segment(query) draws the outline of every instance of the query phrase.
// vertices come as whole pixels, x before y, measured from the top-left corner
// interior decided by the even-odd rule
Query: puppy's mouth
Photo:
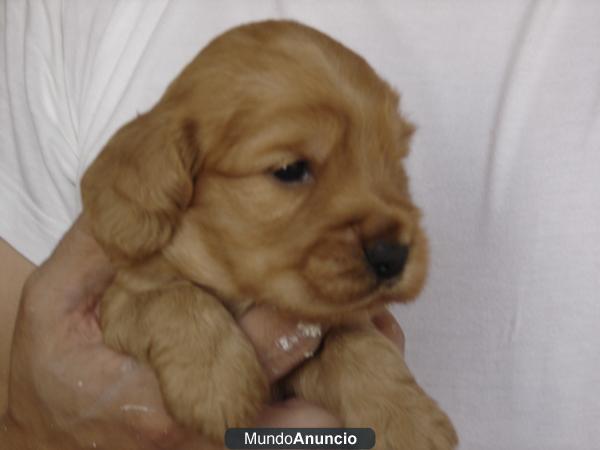
[[[307,258],[296,274],[302,281],[295,287],[303,286],[302,300],[285,306],[293,308],[296,313],[309,313],[313,318],[346,317],[390,303],[405,303],[415,298],[425,282],[427,261],[426,243],[420,234],[412,239],[410,245],[404,245],[397,240],[374,240],[362,245],[356,242],[352,246],[345,242],[330,240],[312,248]]]
[[[365,294],[353,297],[347,297],[343,303],[347,305],[349,309],[354,310],[362,309],[370,307],[376,304],[399,302],[403,301],[402,288],[402,276],[401,274],[396,277],[389,279],[382,280],[376,277],[374,279],[365,289]],[[332,303],[339,304],[340,298],[331,299]]]
[[[404,301],[403,288],[411,271],[412,261],[409,255],[410,251],[408,247],[389,243],[380,243],[372,248],[367,249],[362,252],[356,251],[351,255],[339,256],[315,254],[307,263],[302,273],[302,277],[308,286],[312,303],[319,303],[321,307],[329,312],[352,312],[367,309],[375,305],[387,303]]]
[[[304,281],[308,288],[303,299],[299,301],[288,302],[288,298],[280,295],[278,306],[288,311],[295,316],[310,320],[315,320],[320,322],[339,323],[351,321],[356,317],[389,303],[403,302],[404,298],[400,288],[401,284],[399,280],[378,281],[375,277],[371,277],[371,281],[357,289],[355,280],[337,279],[331,279],[324,286],[322,282],[309,281],[305,279]]]

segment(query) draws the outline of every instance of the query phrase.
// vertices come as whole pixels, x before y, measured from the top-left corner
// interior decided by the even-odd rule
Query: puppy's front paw
[[[391,397],[389,407],[385,414],[384,423],[376,427],[377,431],[376,442],[376,450],[451,450],[455,449],[458,443],[458,438],[453,426],[445,413],[422,391],[417,393],[415,398],[407,399],[404,394],[393,403]]]
[[[137,293],[128,290],[125,275],[121,275],[106,292],[102,302],[101,319],[105,342],[114,349],[128,353],[142,360],[147,361],[157,374],[166,408],[178,422],[196,430],[219,443],[223,442],[225,430],[229,427],[241,427],[250,425],[269,396],[269,383],[253,347],[226,309],[210,295],[190,284],[177,282],[157,290]]]
[[[160,358],[154,358],[154,366],[158,373],[162,391],[167,408],[177,421],[198,431],[218,443],[222,443],[226,429],[232,427],[249,427],[267,400],[269,392],[267,379],[252,347],[240,333],[231,332],[221,336],[214,347],[214,354],[199,353],[199,349],[206,349],[206,344],[194,346],[191,341],[187,347]]]
[[[452,450],[457,446],[458,439],[450,420],[438,406],[417,384],[398,349],[378,332],[370,328],[364,329],[347,328],[330,332],[318,357],[301,367],[290,380],[294,392],[305,399],[315,402],[341,417],[347,427],[372,427],[376,434],[376,450]]]

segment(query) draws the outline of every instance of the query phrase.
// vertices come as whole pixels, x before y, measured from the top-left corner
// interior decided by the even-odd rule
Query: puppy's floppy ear
[[[129,261],[143,258],[159,250],[169,242],[182,215],[193,197],[194,179],[199,170],[200,152],[197,125],[193,120],[180,118],[172,112],[163,110],[158,107],[138,117],[124,126],[113,136],[83,177],[81,186],[84,209],[90,220],[94,236],[112,259]]]

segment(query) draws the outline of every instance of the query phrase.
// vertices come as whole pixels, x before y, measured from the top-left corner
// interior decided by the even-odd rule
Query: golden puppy
[[[427,259],[426,241],[419,224],[419,211],[412,202],[402,161],[407,154],[413,127],[398,114],[398,96],[361,57],[314,29],[288,21],[270,21],[238,27],[216,38],[183,70],[154,108],[125,125],[111,139],[82,180],[84,211],[91,218],[94,234],[119,271],[102,301],[101,321],[106,344],[149,363],[157,372],[166,406],[177,420],[221,442],[226,427],[248,426],[270,394],[268,383],[252,347],[234,320],[252,304],[268,304],[301,320],[316,321],[332,326],[318,354],[286,379],[284,389],[323,406],[343,419],[346,426],[375,428],[379,449],[452,449],[457,437],[447,417],[416,384],[397,349],[374,329],[368,318],[387,302],[405,302],[415,297],[424,282]]]

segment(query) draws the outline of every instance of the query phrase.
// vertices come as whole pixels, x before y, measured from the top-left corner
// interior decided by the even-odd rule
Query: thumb
[[[50,257],[32,274],[25,287],[25,301],[28,307],[57,318],[64,318],[65,314],[76,311],[93,311],[102,294],[112,279],[114,272],[109,260],[92,235],[87,220],[80,215],[58,244]]]
[[[258,357],[266,371],[271,382],[276,381],[288,373],[312,354],[320,345],[322,330],[320,325],[297,322],[276,312],[272,309],[265,306],[256,306],[249,311],[240,319],[239,324],[255,347]]]

